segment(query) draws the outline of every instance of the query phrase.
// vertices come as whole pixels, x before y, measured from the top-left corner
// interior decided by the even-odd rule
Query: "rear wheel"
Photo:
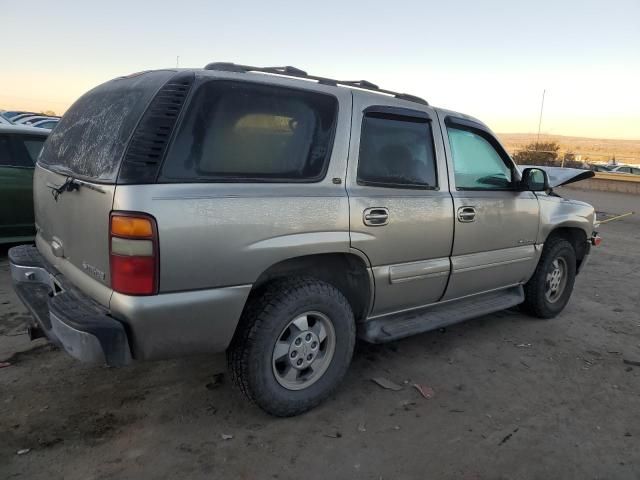
[[[278,416],[293,416],[311,409],[331,394],[345,375],[352,357],[355,341],[355,324],[351,307],[342,293],[330,284],[310,278],[297,278],[273,283],[249,301],[227,356],[230,371],[234,381],[245,395],[268,413]]]
[[[575,251],[571,243],[561,237],[552,237],[545,244],[539,263],[533,276],[525,286],[525,301],[522,306],[527,313],[540,318],[552,318],[559,314],[567,304],[573,289],[576,272],[576,256]]]

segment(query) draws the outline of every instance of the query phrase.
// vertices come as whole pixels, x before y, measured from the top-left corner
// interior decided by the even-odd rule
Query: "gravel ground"
[[[379,347],[359,343],[348,377],[334,396],[314,411],[293,419],[274,419],[243,401],[224,376],[224,358],[216,356],[137,364],[121,369],[84,366],[42,341],[30,343],[23,333],[27,313],[11,290],[5,251],[0,252],[0,358],[12,364],[0,370],[0,478],[53,479],[268,478],[404,479],[421,478],[483,479],[640,479],[640,367],[623,363],[623,359],[640,360],[640,214],[601,227],[604,244],[594,252],[587,268],[578,278],[572,299],[562,316],[550,321],[538,321],[511,310]],[[638,209],[639,198],[570,190],[569,195],[589,200],[609,214]],[[371,381],[371,377],[384,377],[404,387],[399,391],[385,390]],[[432,399],[424,399],[411,384],[425,384],[434,390]]]

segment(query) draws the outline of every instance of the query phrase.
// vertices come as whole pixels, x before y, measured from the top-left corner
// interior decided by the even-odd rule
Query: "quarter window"
[[[435,189],[437,185],[433,137],[430,121],[424,118],[371,112],[364,116],[362,125],[357,178],[359,184],[381,187]]]
[[[274,182],[319,181],[324,175],[330,154],[337,113],[337,101],[335,97],[320,93],[248,83],[216,80],[203,84],[195,93],[167,157],[161,179],[165,181],[270,181]]]
[[[512,172],[498,152],[486,138],[474,132],[449,126],[447,128],[451,152],[452,152],[456,188],[460,190],[507,190],[512,188]]]

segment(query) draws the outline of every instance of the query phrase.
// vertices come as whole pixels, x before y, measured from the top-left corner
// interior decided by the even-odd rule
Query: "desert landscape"
[[[560,147],[560,153],[566,153],[570,152],[582,156],[582,160],[607,163],[614,157],[618,163],[633,164],[640,164],[640,139],[632,140],[578,137],[558,135],[541,134],[539,142],[556,142]],[[537,141],[537,133],[497,133],[498,136],[505,147],[511,154],[524,148],[528,145]]]

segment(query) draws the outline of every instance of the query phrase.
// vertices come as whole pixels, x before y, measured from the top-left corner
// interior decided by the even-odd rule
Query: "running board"
[[[522,286],[517,286],[506,289],[473,296],[403,313],[390,315],[370,320],[360,325],[358,335],[363,340],[373,343],[382,343],[407,337],[436,329],[477,317],[503,310],[518,305],[524,301],[524,292]]]

